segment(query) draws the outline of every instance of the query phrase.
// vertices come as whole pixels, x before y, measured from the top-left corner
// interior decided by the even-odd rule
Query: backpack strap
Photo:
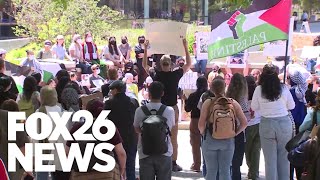
[[[152,115],[150,111],[149,110],[146,105],[142,106],[141,105],[141,109],[146,116],[148,116]]]
[[[157,115],[162,116],[167,107],[167,106],[162,104],[158,111],[157,110]]]

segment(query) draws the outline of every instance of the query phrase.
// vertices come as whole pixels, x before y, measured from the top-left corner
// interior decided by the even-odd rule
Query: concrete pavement
[[[183,172],[173,173],[172,176],[172,180],[204,180],[201,173],[195,173],[189,170],[192,164],[192,154],[189,135],[189,131],[187,130],[179,130],[178,137],[178,142],[179,146],[178,151],[178,159],[177,163],[183,168]],[[260,178],[261,180],[265,180],[264,159],[263,154],[261,151],[260,166]],[[248,169],[246,165],[245,158],[243,164],[241,168],[242,176],[243,179],[246,179]],[[139,165],[138,156],[137,158],[136,165],[137,171],[136,169],[138,175],[138,169]]]

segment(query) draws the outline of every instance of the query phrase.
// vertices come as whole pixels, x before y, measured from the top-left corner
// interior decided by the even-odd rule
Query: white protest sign
[[[210,32],[198,32],[196,35],[196,42],[197,56],[197,60],[207,60],[208,58],[208,45],[210,38]]]
[[[238,53],[232,56],[227,57],[226,60],[227,62],[226,63],[228,68],[245,68],[248,57],[248,52],[246,49],[245,51]]]
[[[307,59],[314,58],[318,58],[320,54],[320,46],[304,46],[302,50],[301,56],[299,57],[304,58],[309,58]]]
[[[269,42],[264,44],[264,48],[263,53],[264,56],[285,56],[286,50],[286,41],[278,40],[279,41]],[[293,34],[293,30],[294,18],[291,18],[290,21],[290,30],[288,36],[288,56],[291,56],[292,52],[292,46]]]
[[[190,71],[186,73],[185,73],[181,79],[180,79],[179,83],[179,87],[184,90],[187,89],[191,90],[193,89],[197,89],[196,82],[198,78],[198,74],[199,73]]]
[[[146,24],[146,37],[149,41],[150,42],[150,46],[149,53],[152,54],[167,54],[180,56],[184,56],[185,52],[182,39],[186,37],[187,28],[187,24],[179,22],[169,21],[161,21],[163,22],[158,22],[150,23]]]
[[[89,80],[90,76],[89,74],[82,74],[81,77],[81,85],[84,86],[90,87],[91,86],[90,83],[90,78]]]

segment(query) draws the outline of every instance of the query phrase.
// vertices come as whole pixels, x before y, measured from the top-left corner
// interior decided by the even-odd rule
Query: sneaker
[[[193,164],[190,169],[191,169],[191,171],[199,173],[200,171],[201,173],[200,168],[195,168]]]
[[[182,168],[177,164],[173,164],[172,166],[172,170],[173,172],[177,172],[182,171]]]

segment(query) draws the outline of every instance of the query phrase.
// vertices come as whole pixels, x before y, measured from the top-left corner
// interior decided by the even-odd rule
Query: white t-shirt
[[[258,86],[255,90],[253,96],[251,105],[251,109],[254,111],[259,111],[259,112],[261,116],[266,118],[281,117],[288,115],[288,110],[290,110],[294,109],[295,105],[295,103],[291,94],[287,86],[283,86],[282,91],[282,93],[279,99],[275,101],[269,101],[269,100],[262,97],[262,91],[261,86]]]
[[[69,48],[69,53],[71,50],[75,51],[74,54],[77,58],[83,57],[81,55],[82,47],[80,44],[78,49],[78,47],[77,47],[75,43],[72,43]]]
[[[170,130],[172,129],[172,128],[175,124],[175,115],[174,111],[172,107],[167,107],[163,114],[163,117],[167,118],[167,124]],[[142,122],[145,118],[146,116],[142,110],[140,106],[136,111],[135,114],[134,122],[133,126],[137,128],[142,126]],[[143,153],[141,139],[141,135],[139,135],[138,145],[138,149],[139,159],[143,159],[145,158],[149,156],[144,154]],[[153,103],[151,102],[146,105],[149,110],[154,110],[152,109],[159,110],[162,104],[160,103]],[[170,136],[168,135],[169,136],[168,145],[168,152],[163,155],[171,157],[173,153],[173,149]]]

